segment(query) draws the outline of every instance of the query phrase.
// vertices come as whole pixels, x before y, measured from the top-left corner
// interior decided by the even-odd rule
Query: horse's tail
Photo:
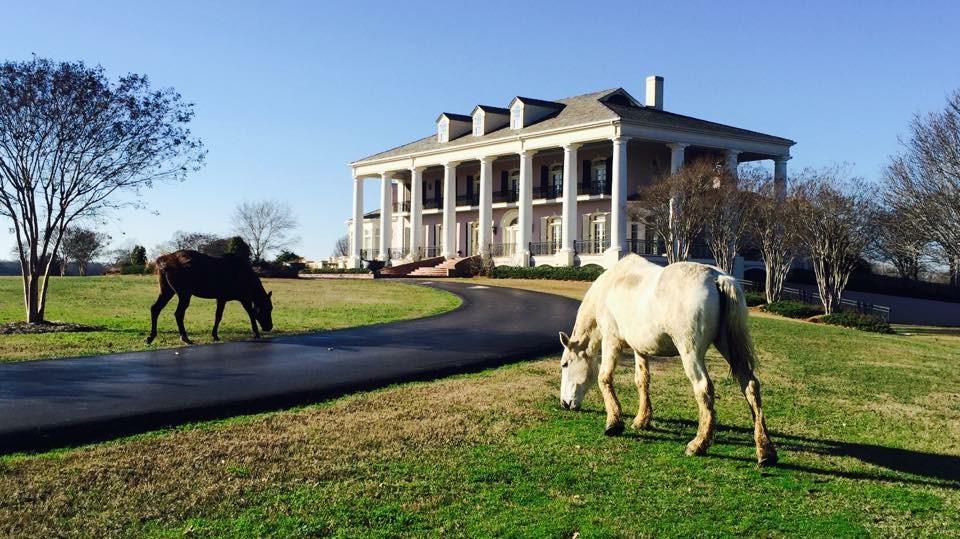
[[[723,344],[727,352],[726,357],[733,372],[752,372],[756,365],[756,358],[747,323],[748,319],[748,311],[744,293],[736,279],[729,275],[723,274],[717,277],[716,285],[721,295],[721,302],[720,325],[718,338]]]

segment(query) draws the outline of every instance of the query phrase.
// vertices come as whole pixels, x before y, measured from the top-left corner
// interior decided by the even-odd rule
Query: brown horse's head
[[[272,295],[272,291],[257,297],[253,300],[253,305],[252,310],[253,314],[263,331],[268,332],[272,330],[272,303],[271,299]]]

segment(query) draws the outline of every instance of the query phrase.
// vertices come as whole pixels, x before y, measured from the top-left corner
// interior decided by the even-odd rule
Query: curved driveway
[[[42,449],[109,438],[187,422],[264,411],[313,402],[357,390],[475,370],[558,351],[557,330],[570,331],[579,302],[562,297],[513,289],[444,282],[421,282],[462,296],[463,306],[442,315],[396,323],[256,341],[237,342],[69,359],[47,360],[0,365],[0,453]]]

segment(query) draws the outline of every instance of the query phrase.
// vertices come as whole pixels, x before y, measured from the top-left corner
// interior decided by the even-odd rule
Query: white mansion
[[[363,259],[380,259],[398,263],[440,256],[447,259],[484,253],[492,254],[497,265],[567,265],[596,263],[606,267],[630,251],[654,257],[664,252],[649,232],[628,217],[627,204],[640,188],[668,172],[676,171],[687,161],[703,157],[717,158],[735,173],[738,163],[767,159],[775,161],[775,179],[785,183],[791,140],[663,111],[663,78],[647,77],[644,104],[620,88],[553,101],[516,97],[505,108],[477,105],[470,115],[443,113],[436,120],[436,134],[350,163],[354,179],[353,217],[348,221],[350,248],[347,264],[357,268]],[[380,210],[363,214],[363,180],[374,177],[381,182]]]

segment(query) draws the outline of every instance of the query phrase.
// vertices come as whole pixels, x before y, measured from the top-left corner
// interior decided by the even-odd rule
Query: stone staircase
[[[464,257],[459,257],[446,260],[435,266],[427,266],[418,268],[407,274],[408,277],[415,277],[438,278],[449,277],[456,276],[457,271],[456,266],[459,262],[465,259]]]

